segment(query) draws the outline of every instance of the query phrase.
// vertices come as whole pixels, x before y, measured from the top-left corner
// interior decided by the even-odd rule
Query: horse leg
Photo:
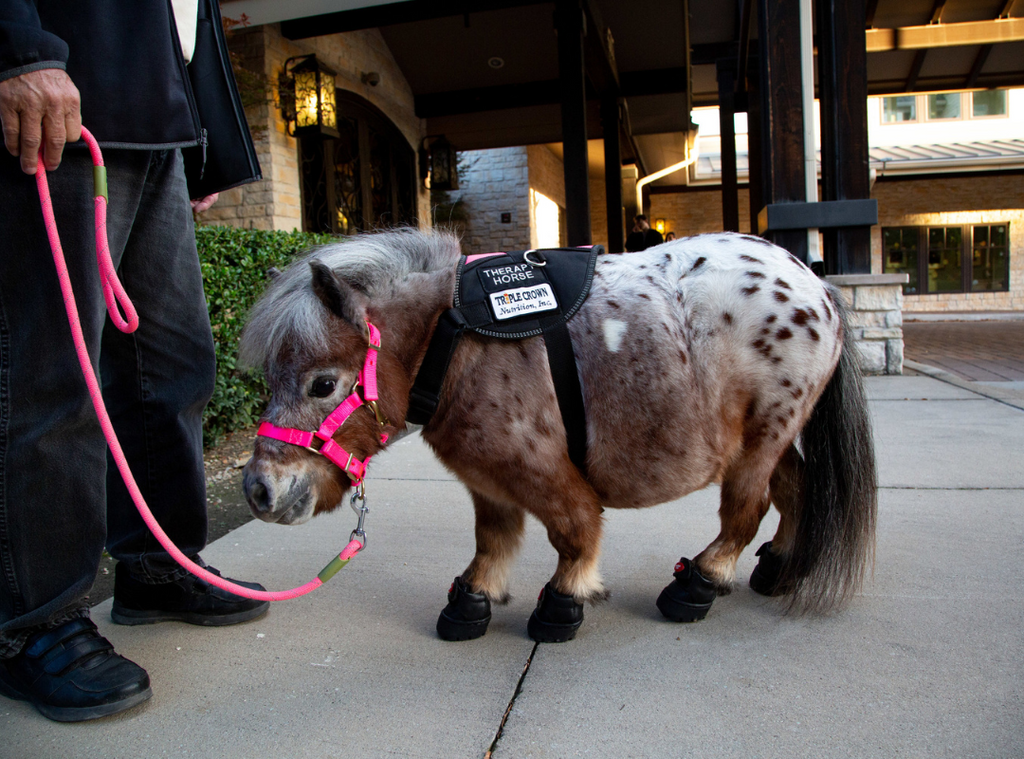
[[[721,531],[714,541],[693,560],[701,573],[711,581],[719,595],[725,595],[731,592],[736,563],[741,552],[755,537],[761,522],[770,507],[769,484],[776,458],[771,456],[770,463],[766,463],[765,453],[762,448],[753,454],[746,454],[728,468],[722,482],[719,514],[721,523]]]
[[[715,597],[729,593],[734,579],[736,562],[743,549],[752,541],[769,506],[768,486],[772,470],[768,467],[763,449],[753,453],[746,453],[729,466],[722,481],[720,508],[721,531],[716,539],[692,561],[683,557],[677,565],[673,581],[664,589],[657,602],[658,607],[666,617],[674,621],[689,622],[697,621],[705,617]]]
[[[455,578],[448,595],[448,604],[438,617],[437,628],[439,636],[446,640],[467,640],[481,637],[486,631],[490,618],[490,603],[506,604],[510,598],[506,588],[511,564],[520,545],[524,530],[524,513],[519,507],[495,502],[478,493],[471,493],[476,515],[476,554],[461,576]]]
[[[759,561],[750,578],[750,587],[758,593],[768,596],[781,595],[787,590],[778,584],[785,564],[792,552],[795,540],[795,532],[804,500],[804,460],[794,445],[789,445],[772,474],[769,488],[771,500],[780,514],[779,526],[771,541],[762,545],[757,552]]]
[[[524,531],[525,522],[523,510],[517,506],[496,503],[477,493],[472,494],[476,520],[476,554],[461,578],[476,592],[485,594],[490,601],[502,605],[507,604],[510,599],[507,588],[511,565],[520,546]]]
[[[574,470],[570,478],[575,481],[566,486],[547,490],[553,497],[544,501],[531,501],[530,510],[547,528],[549,540],[558,553],[558,564],[554,574],[543,590],[528,625],[528,635],[537,642],[563,642],[573,638],[583,619],[583,602],[588,601],[594,603],[608,599],[609,595],[602,582],[598,567],[603,518],[598,497]]]

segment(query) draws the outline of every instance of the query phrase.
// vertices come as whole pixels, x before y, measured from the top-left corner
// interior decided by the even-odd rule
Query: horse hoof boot
[[[771,540],[760,546],[755,555],[761,558],[750,576],[749,585],[754,591],[765,596],[777,596],[785,594],[785,590],[780,583],[784,562],[782,557],[771,551]]]
[[[563,642],[573,639],[583,620],[583,605],[575,601],[574,596],[558,593],[548,582],[538,598],[538,603],[528,622],[528,636],[538,642]]]
[[[485,635],[491,617],[489,600],[484,593],[473,593],[461,577],[456,577],[448,593],[448,604],[440,614],[436,628],[439,636],[446,641],[459,641],[475,639]]]
[[[674,580],[661,593],[656,603],[663,615],[670,620],[677,622],[694,622],[704,619],[717,595],[714,585],[700,573],[689,558],[681,558],[675,567]]]

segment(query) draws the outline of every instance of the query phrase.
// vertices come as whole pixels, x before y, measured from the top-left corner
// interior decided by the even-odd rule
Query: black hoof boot
[[[661,592],[656,605],[665,617],[676,622],[695,622],[705,618],[717,594],[714,585],[701,574],[689,559],[682,557],[675,567],[674,580]]]
[[[786,590],[780,582],[783,570],[784,559],[771,550],[772,542],[765,542],[757,551],[755,555],[761,558],[750,576],[749,585],[754,591],[765,596],[777,596],[786,594]]]
[[[459,641],[475,639],[484,635],[491,618],[489,599],[482,593],[473,593],[461,577],[456,577],[448,593],[448,604],[440,614],[435,628],[442,639],[450,641]]]
[[[575,601],[573,596],[559,593],[548,583],[541,592],[537,605],[528,622],[528,636],[538,642],[563,642],[573,639],[583,620],[583,605]]]

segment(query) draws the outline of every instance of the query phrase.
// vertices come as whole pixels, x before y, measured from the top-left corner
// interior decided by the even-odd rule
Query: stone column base
[[[909,280],[908,274],[855,274],[851,275],[831,275],[824,278],[839,289],[852,311],[853,338],[859,350],[862,372],[868,375],[902,375],[903,358],[902,306],[903,302],[902,286]]]

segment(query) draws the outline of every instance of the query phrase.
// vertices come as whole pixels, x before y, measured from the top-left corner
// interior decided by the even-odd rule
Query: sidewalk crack
[[[504,713],[493,740],[484,756],[484,759],[492,759],[503,733],[504,728],[516,701],[521,692],[526,677],[538,648],[539,644],[535,642],[517,683],[514,691]]]

